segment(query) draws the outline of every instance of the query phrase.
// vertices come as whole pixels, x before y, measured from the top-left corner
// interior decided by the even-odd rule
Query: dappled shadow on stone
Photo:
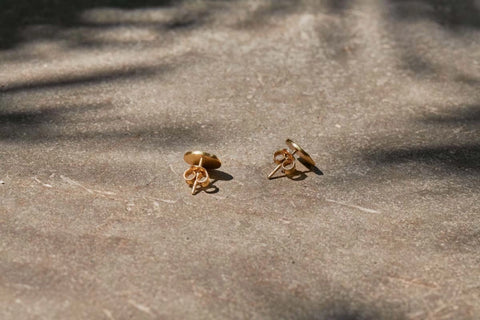
[[[80,112],[85,112],[96,109],[101,108],[101,106],[93,105],[89,106],[87,105],[85,106],[79,106],[66,108],[62,110],[62,112],[60,108],[44,108],[39,110],[25,111],[12,111],[10,112],[0,111],[0,123],[3,127],[11,125],[14,126],[22,126],[26,127],[28,126],[35,127],[43,124],[52,122],[55,118],[59,117],[61,113]]]
[[[95,103],[82,103],[74,104],[67,102],[50,106],[37,106],[35,102],[16,104],[11,104],[11,98],[21,94],[47,93],[52,92],[56,96],[61,95],[65,101],[71,101],[78,93],[70,90],[79,89],[90,89],[103,84],[120,84],[125,80],[144,80],[150,77],[158,77],[175,69],[177,63],[167,63],[155,65],[133,65],[132,66],[94,70],[84,70],[71,73],[44,75],[34,80],[7,82],[0,89],[0,94],[4,94],[0,100],[0,140],[12,142],[29,144],[33,143],[66,141],[78,143],[83,141],[104,142],[125,144],[137,147],[151,145],[160,145],[193,142],[199,139],[208,139],[206,134],[202,134],[203,130],[197,124],[188,122],[172,124],[164,122],[160,114],[158,122],[151,118],[138,125],[133,125],[118,115],[112,108],[118,109],[119,105],[113,106],[110,98],[95,99]],[[86,100],[91,100],[85,92]]]
[[[453,112],[444,112],[440,114],[430,115],[421,121],[428,123],[447,124],[474,124],[480,122],[480,104],[468,105],[457,109]]]
[[[452,61],[448,61],[448,56],[440,56],[438,49],[433,50],[434,46],[440,47],[444,45],[437,38],[431,36],[429,32],[443,31],[444,38],[451,37],[459,41],[464,41],[465,45],[474,43],[473,38],[465,35],[480,31],[480,3],[475,0],[454,1],[442,0],[416,0],[412,1],[400,0],[389,0],[387,13],[384,17],[391,35],[396,43],[396,50],[399,56],[400,67],[411,72],[417,78],[437,79],[438,76],[469,85],[478,85],[478,80],[471,75],[467,75],[460,65],[452,59],[458,59],[450,52]],[[422,47],[427,44],[432,49],[425,51]],[[469,33],[461,31],[473,31]],[[475,63],[472,59],[471,63]]]
[[[413,20],[420,19],[428,19],[436,22],[443,26],[452,30],[455,30],[459,28],[480,28],[480,6],[477,1],[473,0],[450,1],[448,0],[419,0],[415,1],[397,0],[390,0],[394,7],[394,16],[401,19]]]
[[[89,147],[94,149],[107,144],[108,148],[103,150],[123,147],[127,147],[138,150],[151,148],[153,146],[186,146],[192,143],[211,141],[212,137],[198,124],[180,124],[176,125],[160,122],[156,125],[150,124],[127,129],[125,124],[121,122],[109,124],[107,128],[102,128],[87,130],[71,129],[70,126],[75,127],[76,122],[75,117],[70,117],[69,112],[77,116],[82,113],[89,112],[87,107],[77,107],[72,109],[65,108],[51,109],[34,112],[19,112],[0,115],[0,122],[5,121],[0,129],[0,140],[11,142],[27,144],[50,142],[60,142],[64,141],[77,144],[89,142]],[[102,106],[92,106],[91,110]]]
[[[476,228],[470,224],[465,224],[467,225],[457,227],[453,230],[447,230],[443,232],[439,235],[438,241],[435,242],[435,246],[441,251],[451,251],[456,253],[460,252],[464,253],[467,252],[478,252],[480,248],[480,230]]]
[[[310,13],[319,12],[327,12],[328,14],[341,15],[350,7],[351,2],[344,0],[325,0],[310,2],[306,2],[294,0],[268,0],[270,1],[259,2],[259,5],[243,19],[236,24],[237,27],[241,29],[250,29],[263,27],[267,26],[276,18],[300,12],[303,9],[307,7]]]
[[[478,175],[480,171],[480,155],[479,132],[476,126],[480,121],[480,106],[468,100],[470,104],[447,109],[442,105],[435,109],[435,113],[425,115],[415,121],[416,132],[425,132],[425,140],[418,144],[419,138],[413,134],[401,139],[394,139],[389,147],[385,142],[378,141],[385,146],[364,151],[365,157],[370,161],[369,165],[377,172],[383,168],[392,173],[391,168],[405,164],[421,167],[420,172],[409,167],[408,173],[431,174],[436,177],[448,174],[462,176],[466,182],[469,175]],[[447,34],[450,37],[471,43],[471,39],[458,32],[468,30],[478,32],[480,25],[480,7],[478,1],[418,0],[413,1],[389,0],[388,14],[384,18],[391,23],[391,34],[396,43],[401,68],[410,71],[410,76],[420,83],[426,80],[441,81],[443,86],[456,85],[464,85],[465,89],[475,87],[479,80],[471,73],[455,61],[448,61],[448,57],[428,53],[421,47],[424,42],[418,41],[429,37],[422,27],[416,27],[416,23],[427,23],[427,30],[441,30],[443,35]],[[410,146],[405,139],[418,141]],[[432,38],[432,44],[441,45],[436,39]],[[441,141],[442,136],[448,137],[448,141]],[[415,32],[405,32],[405,27]],[[407,22],[395,25],[396,22]]]
[[[94,8],[102,8],[109,7],[125,9],[130,9],[150,7],[167,7],[184,2],[180,0],[138,0],[134,1],[112,0],[86,0],[64,1],[42,0],[37,1],[13,0],[4,0],[2,3],[2,9],[0,12],[0,48],[9,48],[21,41],[20,31],[27,26],[32,25],[46,25],[66,27],[70,27],[83,24],[79,17],[83,11]]]
[[[342,13],[346,10],[348,9],[352,2],[347,0],[327,0],[326,3],[327,8],[333,13],[337,14],[341,14]]]
[[[152,66],[146,66],[144,67],[135,67],[125,70],[117,69],[109,70],[93,71],[88,73],[76,75],[67,74],[62,77],[51,79],[46,79],[30,82],[7,84],[0,88],[0,93],[12,93],[23,92],[31,90],[52,89],[56,89],[64,87],[71,87],[79,85],[95,85],[103,82],[112,81],[117,81],[129,78],[143,78],[169,70],[170,66],[162,66],[158,67]]]
[[[472,104],[462,106],[446,108],[442,106],[437,107],[435,113],[430,113],[416,120],[416,125],[420,124],[423,130],[430,133],[422,144],[409,146],[403,141],[394,140],[391,144],[399,147],[393,146],[364,151],[365,157],[370,162],[369,166],[375,167],[377,171],[381,168],[407,164],[418,165],[421,169],[421,174],[426,174],[425,169],[429,171],[433,176],[442,176],[446,174],[451,174],[464,177],[466,182],[471,176],[480,174],[480,132],[478,126],[480,119],[480,105]],[[437,139],[443,136],[448,137],[448,142]],[[411,136],[412,141],[417,137]]]
[[[152,146],[185,145],[192,143],[211,140],[208,130],[203,129],[200,124],[186,122],[184,123],[174,124],[163,121],[145,123],[138,126],[126,125],[122,119],[109,114],[113,111],[113,106],[109,104],[80,104],[78,105],[65,105],[57,107],[34,108],[18,111],[0,107],[0,141],[28,144],[50,142],[59,142],[66,141],[73,143],[92,142],[92,149],[95,145],[107,143],[110,148],[125,146],[137,149],[148,148]],[[91,119],[95,119],[95,126],[90,125]]]
[[[249,13],[245,18],[235,24],[240,29],[250,29],[259,28],[267,26],[271,23],[271,19],[275,17],[287,15],[293,13],[298,7],[298,2],[290,0],[280,0],[276,1],[268,1],[263,3]]]
[[[331,298],[321,302],[316,303],[299,299],[298,297],[282,298],[280,303],[275,306],[276,311],[273,315],[275,319],[310,320],[400,320],[405,319],[405,316],[398,306],[394,306],[383,302],[377,301],[378,305],[364,303],[357,301],[354,297],[348,300],[342,297],[346,293],[337,292],[338,298]]]
[[[37,141],[47,139],[55,130],[53,127],[54,123],[59,123],[63,121],[70,115],[77,115],[97,110],[106,106],[98,105],[77,105],[79,106],[59,107],[54,107],[30,110],[14,111],[0,110],[0,140],[18,141],[20,140]]]
[[[467,85],[476,87],[480,85],[480,79],[468,75],[462,74],[461,74],[457,76],[456,75],[455,79],[458,83],[465,84]]]
[[[451,172],[459,174],[480,174],[480,144],[470,144],[457,146],[453,145],[416,147],[399,149],[387,149],[375,151],[370,157],[377,165],[391,165],[412,162],[427,165],[436,170],[442,169]]]

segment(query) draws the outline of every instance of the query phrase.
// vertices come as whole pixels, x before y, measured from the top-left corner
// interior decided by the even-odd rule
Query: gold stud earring
[[[208,171],[205,169],[216,169],[220,167],[221,163],[219,159],[215,155],[200,151],[190,151],[185,153],[184,158],[185,162],[192,166],[184,172],[183,176],[187,184],[192,187],[192,195],[196,194],[197,186],[199,185],[205,188],[209,186],[210,182]]]
[[[291,152],[286,149],[281,149],[274,153],[274,161],[278,166],[268,175],[268,179],[271,179],[274,174],[281,168],[283,172],[287,175],[293,175],[296,171],[296,160],[294,156],[296,154],[304,161],[311,166],[315,166],[315,162],[306,151],[297,144],[290,139],[287,139],[286,142],[287,146],[293,151]]]

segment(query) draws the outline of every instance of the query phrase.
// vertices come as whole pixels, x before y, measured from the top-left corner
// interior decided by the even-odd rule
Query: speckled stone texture
[[[336,320],[359,319],[480,319],[480,1],[384,0],[129,1],[113,0],[60,1],[3,0],[0,5],[0,308],[0,319],[305,319]],[[213,187],[192,196],[182,177],[185,151],[198,149],[217,154],[224,165],[212,174]],[[294,180],[281,176],[267,181],[274,151],[285,147],[285,138],[295,139],[317,162],[318,169],[309,170],[299,164],[300,175]]]

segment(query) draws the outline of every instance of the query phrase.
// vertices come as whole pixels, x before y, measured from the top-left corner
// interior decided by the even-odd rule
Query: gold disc
[[[308,163],[313,166],[315,166],[315,162],[306,151],[297,144],[290,139],[288,139],[287,138],[286,143],[291,149],[295,150],[299,153],[299,157],[301,158]]]
[[[220,167],[221,165],[221,161],[215,155],[200,151],[190,151],[185,153],[184,158],[185,162],[191,165],[197,165],[199,164],[201,159],[203,158],[202,167],[206,168],[207,169],[216,169]]]

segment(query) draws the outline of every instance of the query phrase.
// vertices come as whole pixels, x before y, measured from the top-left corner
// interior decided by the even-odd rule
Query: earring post
[[[282,165],[285,160],[285,157],[270,174],[269,174],[267,178],[269,179],[280,169]],[[294,156],[295,154],[298,150],[294,150],[292,154],[291,152],[291,156]]]
[[[198,181],[199,172],[196,172],[195,176],[195,180],[192,188],[192,193],[190,194],[194,195],[195,194]],[[203,161],[203,157],[201,157],[198,165],[196,166],[201,167],[202,167]]]

